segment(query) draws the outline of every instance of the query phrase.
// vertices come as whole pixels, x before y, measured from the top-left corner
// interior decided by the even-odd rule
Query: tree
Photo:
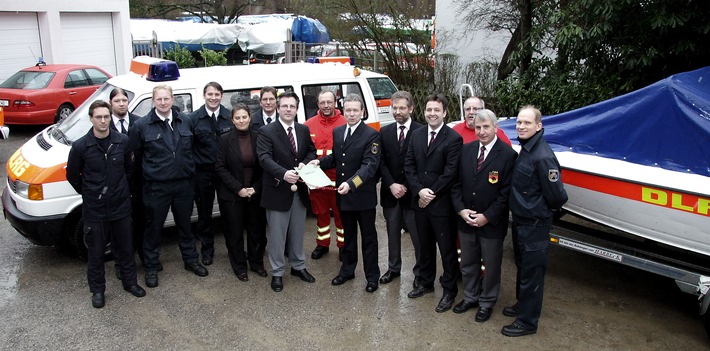
[[[250,6],[256,3],[254,0],[228,0],[224,1],[218,0],[155,0],[148,1],[132,0],[130,4],[132,17],[166,18],[189,15],[198,17],[204,22],[211,22],[223,24],[235,22],[237,18],[248,10]]]

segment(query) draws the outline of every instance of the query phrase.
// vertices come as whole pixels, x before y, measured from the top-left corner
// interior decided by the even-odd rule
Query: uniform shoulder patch
[[[556,182],[559,180],[560,174],[559,170],[557,169],[549,169],[548,174],[548,178],[550,182]]]
[[[372,154],[376,155],[377,154],[379,153],[379,144],[377,143],[372,143],[371,150]]]
[[[497,171],[490,171],[488,177],[489,183],[494,184],[495,184],[498,182],[499,178],[499,172]]]

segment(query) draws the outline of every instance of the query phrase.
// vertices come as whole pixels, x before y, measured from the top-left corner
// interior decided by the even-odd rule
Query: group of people
[[[89,248],[88,277],[93,307],[103,307],[105,286],[103,252],[109,236],[123,287],[137,297],[145,296],[145,290],[137,284],[134,244],[145,269],[145,285],[156,288],[160,263],[160,234],[170,207],[179,235],[179,244],[185,269],[203,277],[214,260],[214,236],[211,222],[215,195],[218,201],[230,264],[239,281],[249,281],[248,270],[262,277],[272,276],[271,287],[275,292],[283,291],[287,257],[291,275],[311,284],[316,280],[306,269],[304,242],[306,212],[309,207],[316,216],[316,246],[310,258],[319,259],[329,252],[332,214],[341,268],[330,284],[339,286],[354,278],[358,259],[358,227],[367,293],[400,277],[402,269],[402,232],[409,232],[415,254],[413,287],[407,296],[414,299],[434,291],[438,249],[444,273],[438,278],[444,292],[435,310],[463,313],[477,306],[476,322],[488,321],[499,296],[504,241],[511,212],[516,275],[516,304],[503,308],[503,314],[516,319],[501,330],[505,336],[518,336],[536,333],[541,310],[550,225],[554,212],[567,201],[558,162],[544,138],[540,110],[525,105],[518,114],[516,128],[521,146],[519,155],[512,149],[510,141],[498,127],[497,117],[477,96],[465,100],[465,121],[452,129],[446,125],[448,101],[442,94],[432,94],[425,99],[424,125],[413,120],[414,101],[411,94],[402,90],[392,94],[391,107],[395,122],[377,131],[362,123],[366,107],[361,96],[352,93],[343,98],[342,111],[336,108],[336,95],[327,89],[318,93],[318,112],[303,124],[295,120],[300,102],[297,94],[265,86],[260,93],[260,108],[253,116],[248,106],[237,102],[230,110],[222,105],[223,87],[212,81],[204,87],[205,104],[187,117],[174,107],[171,87],[160,84],[153,89],[153,109],[143,119],[126,113],[127,93],[117,88],[111,93],[109,102],[95,101],[88,111],[93,128],[71,148],[66,177],[83,198],[84,230]],[[377,183],[381,180],[379,195],[387,230],[388,270],[380,276],[376,225]],[[332,181],[329,186],[310,190],[298,175],[304,165],[318,165]],[[194,201],[198,210],[198,221],[194,235],[189,224]],[[463,299],[455,305],[460,271],[463,281]],[[262,261],[266,251],[271,266],[268,274]],[[199,255],[195,243],[201,242]]]

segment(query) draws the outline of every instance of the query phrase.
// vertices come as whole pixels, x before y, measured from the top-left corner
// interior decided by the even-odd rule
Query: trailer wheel
[[[73,225],[69,226],[69,241],[75,255],[80,259],[86,261],[88,258],[88,247],[86,243],[86,239],[84,235],[84,229],[83,231],[84,224],[83,217],[79,217],[74,223]],[[110,242],[108,242],[104,250],[104,260],[109,262],[112,258]]]

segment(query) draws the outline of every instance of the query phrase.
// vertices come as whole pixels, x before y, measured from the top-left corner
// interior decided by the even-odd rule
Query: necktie
[[[215,120],[216,123],[218,121],[217,118],[216,114],[213,112],[211,117]]]
[[[173,129],[171,122],[171,119],[169,118],[167,118],[164,120],[167,127],[171,130]]]
[[[270,117],[269,116],[266,120],[266,124],[270,124],[272,122],[272,118]]]
[[[431,136],[430,141],[428,145],[430,147],[433,143],[435,139],[436,134],[437,133],[433,131],[431,132],[430,133]]]
[[[481,170],[483,162],[484,162],[485,148],[485,146],[482,146],[480,150],[480,153],[477,159],[477,172]]]
[[[292,131],[293,128],[292,127],[288,127],[288,137],[292,147],[294,153],[297,153],[296,145],[294,137]]]
[[[348,128],[348,130],[346,136],[344,140],[344,143],[350,138],[351,134],[351,128]]]
[[[407,127],[403,126],[399,126],[400,130],[398,141],[401,149],[404,140],[405,138],[405,133],[404,135],[405,129]]]
[[[121,119],[119,120],[121,129],[120,132],[124,134],[126,134],[126,130],[124,124],[125,120],[123,119]]]

